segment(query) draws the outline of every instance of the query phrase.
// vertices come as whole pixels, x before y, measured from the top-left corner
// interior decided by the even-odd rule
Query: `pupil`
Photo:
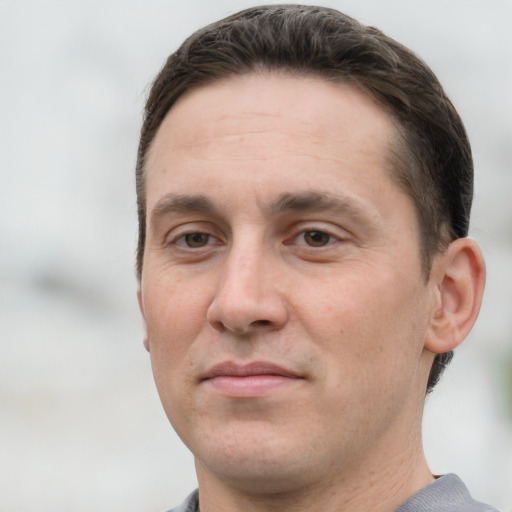
[[[323,245],[324,245],[328,242],[329,236],[327,233],[319,231],[310,231],[305,234],[305,237],[308,244],[316,246]]]
[[[190,234],[186,235],[186,243],[191,247],[199,247],[204,246],[207,242],[207,237],[208,235],[201,233],[192,233],[194,234]]]

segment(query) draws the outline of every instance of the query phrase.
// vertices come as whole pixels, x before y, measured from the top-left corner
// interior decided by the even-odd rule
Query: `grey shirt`
[[[419,491],[410,498],[403,504],[394,511],[396,512],[498,512],[496,509],[488,505],[473,500],[466,487],[459,477],[453,474],[448,474],[438,478],[432,483]],[[181,505],[167,512],[198,512],[198,490],[189,495]]]
[[[394,511],[396,512],[498,512],[496,509],[488,505],[473,500],[468,490],[459,477],[454,474],[448,474],[438,478],[432,483],[419,491],[410,498],[403,504]]]

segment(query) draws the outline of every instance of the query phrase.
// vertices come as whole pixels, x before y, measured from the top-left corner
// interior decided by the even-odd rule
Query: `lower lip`
[[[235,376],[217,376],[204,381],[216,391],[224,395],[234,397],[258,397],[267,395],[273,391],[288,385],[296,383],[303,379],[278,375],[263,374],[265,375]]]

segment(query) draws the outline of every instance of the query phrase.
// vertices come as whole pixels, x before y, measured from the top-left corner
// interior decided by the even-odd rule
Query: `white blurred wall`
[[[147,85],[168,56],[189,33],[205,24],[254,4],[245,0],[133,1],[1,0],[0,5],[0,489],[0,512],[163,511],[178,503],[196,484],[191,458],[167,423],[153,384],[136,305],[133,264],[136,235],[136,214],[133,176],[139,124]],[[420,54],[437,73],[465,121],[472,142],[477,173],[472,235],[480,241],[488,264],[488,286],[479,324],[457,354],[438,390],[428,400],[425,422],[425,444],[434,472],[456,471],[466,482],[477,498],[493,503],[505,512],[512,512],[512,398],[504,392],[506,379],[512,385],[512,2],[508,0],[413,0],[321,1],[380,28]]]

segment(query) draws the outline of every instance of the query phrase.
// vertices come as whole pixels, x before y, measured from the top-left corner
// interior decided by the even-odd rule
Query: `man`
[[[196,32],[170,57],[151,88],[142,129],[137,168],[137,187],[140,225],[138,254],[139,300],[156,383],[165,410],[174,428],[194,455],[199,487],[177,511],[394,511],[481,511],[494,509],[474,501],[456,475],[433,477],[422,450],[421,423],[425,394],[432,389],[455,348],[468,333],[477,317],[485,280],[485,266],[477,244],[467,236],[472,195],[472,156],[461,120],[432,73],[413,53],[376,30],[331,9],[288,5],[251,8]]]

